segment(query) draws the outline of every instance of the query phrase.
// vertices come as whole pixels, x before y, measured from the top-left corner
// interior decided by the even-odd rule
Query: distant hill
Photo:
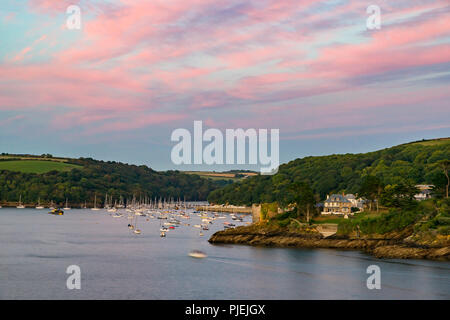
[[[106,193],[114,199],[118,200],[121,196],[125,199],[130,199],[134,196],[138,199],[146,197],[153,198],[158,197],[191,200],[206,200],[208,194],[213,190],[225,185],[228,181],[216,181],[176,171],[157,172],[144,165],[139,166],[109,161],[99,161],[89,158],[70,159],[53,157],[49,155],[38,156],[32,155],[17,155],[1,154],[0,159],[0,203],[8,203],[17,202],[21,196],[24,203],[32,204],[37,202],[40,197],[41,203],[53,202],[63,204],[67,198],[71,206],[77,206],[86,203],[91,206],[97,194],[97,204],[102,204]]]
[[[439,139],[416,141],[373,152],[358,154],[346,154],[323,156],[312,156],[294,160],[280,166],[277,174],[270,176],[255,176],[213,191],[208,197],[209,202],[219,203],[242,204],[249,205],[253,203],[282,201],[291,182],[308,182],[322,200],[330,193],[355,193],[359,190],[363,177],[370,174],[378,177],[386,184],[392,184],[406,181],[416,184],[446,184],[446,178],[440,169],[435,166],[437,161],[450,158],[450,138]]]

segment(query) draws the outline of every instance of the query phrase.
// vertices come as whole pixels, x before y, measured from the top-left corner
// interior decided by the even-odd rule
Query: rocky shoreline
[[[362,236],[358,238],[351,236],[341,236],[335,235],[325,238],[320,234],[316,232],[303,233],[277,229],[270,229],[262,227],[248,226],[216,232],[208,241],[213,244],[240,244],[256,246],[282,247],[301,248],[323,248],[361,250],[378,258],[419,259],[425,259],[450,261],[450,248],[448,238],[438,241],[434,241],[426,243],[412,239],[411,234],[408,230],[401,232],[379,235]]]

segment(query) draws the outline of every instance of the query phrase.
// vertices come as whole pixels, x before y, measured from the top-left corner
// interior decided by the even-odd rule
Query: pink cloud
[[[358,77],[381,76],[410,68],[431,66],[450,62],[450,47],[445,39],[450,35],[449,14],[445,10],[446,2],[386,2],[386,24],[379,31],[360,31],[366,17],[365,4],[356,0],[332,6],[320,1],[276,0],[240,2],[207,0],[136,1],[122,0],[115,3],[80,1],[83,12],[83,26],[81,32],[69,34],[63,25],[60,30],[41,36],[7,56],[13,58],[0,64],[0,73],[6,81],[0,83],[0,110],[47,109],[54,123],[63,122],[91,129],[90,133],[135,130],[149,125],[185,119],[199,115],[206,117],[210,123],[224,122],[248,124],[265,116],[267,122],[288,123],[287,128],[294,128],[304,109],[314,116],[326,118],[336,107],[347,115],[333,119],[361,121],[366,116],[347,113],[371,110],[382,103],[384,99],[394,105],[404,106],[421,101],[420,97],[445,99],[442,87],[401,90],[403,97],[390,88],[380,87],[367,91],[371,101],[366,103],[358,97],[352,98],[352,93],[363,92],[365,85],[358,82]],[[72,1],[30,0],[32,10],[46,19],[64,11]],[[232,109],[247,114],[248,119],[225,119],[221,109]],[[39,54],[47,54],[45,61],[33,62]],[[290,116],[286,106],[293,107],[295,116]],[[39,50],[38,44],[46,44],[46,51]],[[295,103],[295,99],[307,100],[306,104]],[[324,120],[321,124],[332,124],[334,120]],[[284,112],[274,115],[276,108]]]
[[[116,131],[126,131],[144,128],[149,126],[156,125],[160,125],[165,123],[169,123],[180,120],[185,119],[187,115],[179,114],[169,114],[167,113],[163,114],[158,114],[137,115],[139,117],[124,117],[119,120],[114,121],[99,125],[93,128],[86,130],[82,135],[90,135],[109,132]]]

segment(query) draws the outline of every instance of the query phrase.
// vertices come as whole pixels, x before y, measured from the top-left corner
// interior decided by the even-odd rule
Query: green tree
[[[289,189],[293,196],[293,199],[296,205],[298,215],[301,215],[302,212],[304,212],[306,216],[306,220],[309,224],[310,218],[310,213],[314,208],[316,204],[316,198],[314,193],[309,184],[304,182],[297,182],[290,184]]]
[[[446,190],[446,198],[448,198],[449,194],[449,190],[450,180],[449,176],[448,171],[450,167],[450,160],[446,160],[448,159],[444,160],[441,160],[437,162],[437,164],[442,170],[447,179]]]
[[[358,195],[364,197],[370,201],[370,210],[372,210],[372,204],[375,200],[376,201],[377,207],[377,212],[379,208],[378,204],[380,196],[383,190],[383,185],[381,181],[378,177],[371,175],[367,175],[363,180],[361,184],[360,191],[359,189]]]
[[[400,183],[402,184],[387,185],[384,189],[381,195],[380,200],[382,204],[388,207],[407,208],[416,203],[414,197],[419,191],[414,185],[405,183]]]

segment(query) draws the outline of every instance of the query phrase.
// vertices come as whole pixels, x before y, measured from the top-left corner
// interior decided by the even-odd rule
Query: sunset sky
[[[171,133],[176,128],[193,129],[193,120],[202,120],[205,127],[217,128],[223,131],[227,128],[280,128],[280,159],[282,163],[302,156],[365,152],[419,139],[450,136],[450,0],[390,0],[350,1],[278,0],[162,0],[140,1],[37,0],[21,1],[1,0],[0,8],[0,152],[41,154],[50,153],[60,156],[85,157],[148,165],[157,170],[174,169],[225,170],[224,166],[177,167],[170,161]],[[80,5],[82,12],[82,30],[68,30],[66,8],[73,4]],[[366,26],[368,5],[378,5],[381,9],[381,30],[368,30]]]

